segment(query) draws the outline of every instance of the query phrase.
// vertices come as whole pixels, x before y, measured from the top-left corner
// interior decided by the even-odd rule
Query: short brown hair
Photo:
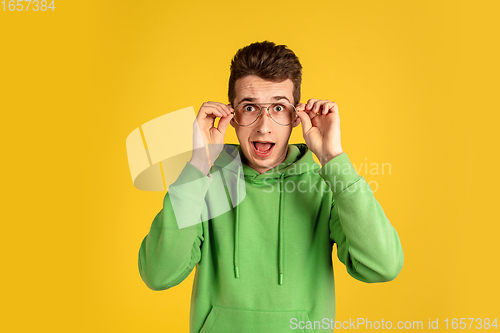
[[[235,84],[237,80],[249,75],[255,75],[263,79],[277,82],[281,82],[290,79],[294,85],[293,98],[296,105],[300,100],[300,90],[302,75],[302,67],[296,54],[285,45],[277,45],[273,42],[267,41],[262,42],[256,42],[238,50],[231,62],[228,95],[231,105],[236,97]]]

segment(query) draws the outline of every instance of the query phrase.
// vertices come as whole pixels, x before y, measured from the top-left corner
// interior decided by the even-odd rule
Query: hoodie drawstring
[[[282,285],[284,278],[284,261],[283,257],[284,255],[283,251],[284,245],[283,219],[284,209],[283,211],[284,199],[283,184],[284,172],[280,176],[280,182],[279,180],[280,188],[280,193],[279,216],[279,245],[278,262],[279,280],[279,284]]]
[[[281,173],[279,180],[279,190],[280,194],[279,209],[279,232],[278,255],[278,270],[279,276],[278,283],[282,286],[284,279],[284,225],[283,221],[284,209],[284,196],[283,185],[284,173]],[[241,172],[241,168],[238,168],[238,171],[236,185],[236,196],[235,219],[234,247],[234,269],[235,279],[240,277],[238,264],[239,260],[239,185]]]
[[[238,168],[237,178],[236,185],[236,192],[235,223],[234,245],[234,268],[235,278],[239,278],[238,258],[239,256],[239,248],[238,241],[239,237],[238,233],[239,221],[239,184],[240,180],[241,168]]]

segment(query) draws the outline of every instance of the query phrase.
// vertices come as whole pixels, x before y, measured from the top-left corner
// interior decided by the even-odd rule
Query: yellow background
[[[162,204],[163,192],[142,192],[133,187],[127,163],[125,139],[134,128],[163,114],[192,105],[196,111],[205,100],[226,102],[230,60],[237,49],[255,41],[269,40],[288,45],[298,55],[304,67],[302,102],[310,98],[331,99],[339,104],[343,149],[357,167],[364,163],[391,163],[391,175],[359,174],[378,184],[375,196],[399,234],[405,254],[405,266],[396,281],[382,284],[364,284],[349,277],[341,263],[335,258],[337,319],[366,318],[371,321],[432,320],[450,318],[500,318],[498,189],[499,81],[499,6],[497,1],[258,1],[237,2],[189,1],[55,1],[55,12],[0,12],[0,95],[2,158],[2,332],[187,332],[193,272],[182,284],[163,292],[150,291],[140,278],[137,265],[139,247]],[[303,141],[300,126],[292,134],[291,142]],[[236,143],[235,131],[230,126],[225,141]]]

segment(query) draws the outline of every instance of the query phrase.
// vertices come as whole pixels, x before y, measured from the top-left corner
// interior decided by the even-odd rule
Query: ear
[[[235,123],[233,118],[235,117],[231,118],[230,123],[233,128],[235,128]]]

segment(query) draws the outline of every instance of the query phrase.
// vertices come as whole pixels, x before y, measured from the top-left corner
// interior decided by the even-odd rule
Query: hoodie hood
[[[284,213],[284,198],[285,194],[283,189],[284,178],[296,176],[306,173],[313,172],[318,173],[320,167],[314,160],[311,152],[308,148],[306,144],[289,144],[288,147],[287,155],[282,163],[262,174],[257,171],[246,164],[241,162],[243,154],[240,145],[234,144],[226,144],[219,156],[214,163],[214,166],[229,173],[224,176],[224,172],[220,173],[225,184],[226,194],[231,202],[233,202],[235,226],[234,227],[234,252],[233,257],[235,278],[239,278],[239,207],[242,193],[245,193],[244,187],[246,182],[251,183],[256,186],[268,186],[277,182],[279,183],[279,219],[278,223],[279,227],[278,252],[278,283],[281,285],[284,281],[284,226],[285,222],[283,217]],[[234,178],[236,178],[235,195],[235,200],[232,200],[229,190]]]

